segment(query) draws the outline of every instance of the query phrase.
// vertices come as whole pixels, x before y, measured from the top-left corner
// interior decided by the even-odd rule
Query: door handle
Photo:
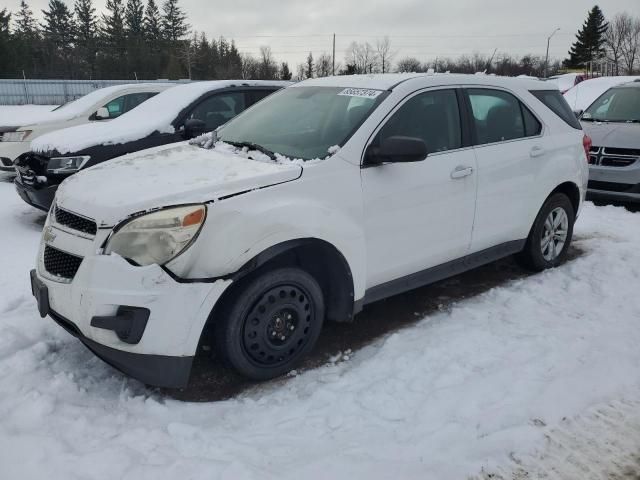
[[[545,154],[545,149],[539,146],[535,146],[531,148],[530,152],[530,156],[533,158],[539,157]]]
[[[472,174],[473,173],[473,169],[472,167],[464,166],[457,166],[451,173],[451,177],[452,179],[456,179],[463,178]]]

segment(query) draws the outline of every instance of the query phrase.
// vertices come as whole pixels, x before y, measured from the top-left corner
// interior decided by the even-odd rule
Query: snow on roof
[[[505,77],[493,75],[487,75],[481,73],[473,75],[467,74],[431,73],[399,73],[337,76],[311,79],[303,81],[292,86],[293,87],[318,86],[388,90],[402,83],[409,81],[421,81],[426,86],[432,85],[467,84],[473,84],[502,86],[510,86],[518,88],[544,89],[549,87],[537,79]]]
[[[574,111],[580,110],[584,110],[590,106],[595,100],[607,90],[612,87],[633,81],[640,78],[640,76],[616,76],[612,77],[601,77],[583,81],[567,91],[564,95],[564,97]]]
[[[121,91],[130,90],[149,90],[156,91],[173,86],[173,84],[153,83],[137,83],[129,84],[119,85],[97,89],[79,98],[61,106],[54,110],[45,114],[41,114],[29,120],[31,125],[45,123],[66,121],[87,113],[87,110],[102,100]]]
[[[89,123],[60,130],[43,135],[33,140],[30,150],[38,152],[56,151],[61,154],[79,151],[93,146],[124,143],[143,138],[156,131],[163,133],[174,133],[174,128],[172,123],[180,112],[205,93],[219,89],[234,86],[288,86],[291,82],[269,81],[226,80],[197,82],[179,85],[168,89],[148,100],[129,112],[111,121]]]

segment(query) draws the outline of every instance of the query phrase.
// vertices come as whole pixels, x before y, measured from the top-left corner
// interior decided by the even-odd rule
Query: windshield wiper
[[[239,148],[247,148],[250,150],[255,150],[260,152],[270,157],[271,160],[276,160],[276,156],[275,153],[263,146],[252,142],[240,142],[228,141],[222,140],[229,144]]]

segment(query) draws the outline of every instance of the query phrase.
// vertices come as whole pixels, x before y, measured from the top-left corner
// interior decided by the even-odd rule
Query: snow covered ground
[[[34,262],[43,215],[22,203],[8,182],[0,182],[1,265],[0,277],[0,478],[7,479],[328,479],[363,479],[568,478],[573,479],[620,478],[637,467],[640,439],[640,215],[615,207],[586,206],[575,231],[577,254],[563,267],[534,276],[515,275],[481,294],[444,300],[440,309],[334,362],[246,391],[227,401],[200,403],[181,402],[120,375],[91,354],[53,322],[39,317],[29,291],[28,272]],[[385,302],[370,307],[363,315],[385,311]],[[456,279],[448,282],[455,293]]]
[[[26,125],[37,120],[41,114],[48,112],[57,107],[53,105],[0,105],[0,126]]]

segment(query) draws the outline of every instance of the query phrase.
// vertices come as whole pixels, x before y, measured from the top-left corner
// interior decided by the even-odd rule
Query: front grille
[[[640,157],[640,149],[633,149],[617,148],[613,148],[607,147],[603,150],[605,155],[620,155],[627,156]]]
[[[606,156],[602,156],[600,163],[601,166],[618,167],[625,167],[633,164],[636,160],[635,158],[623,157]]]
[[[640,150],[634,149],[617,148],[593,146],[590,150],[589,160],[589,164],[593,165],[609,167],[626,167],[631,165],[640,159]]]
[[[89,219],[80,216],[55,206],[54,209],[55,218],[56,222],[69,228],[75,230],[92,235],[95,235],[97,231],[97,226],[95,222]]]
[[[46,271],[55,276],[69,280],[73,279],[79,268],[82,262],[82,258],[59,250],[50,246],[45,246],[44,253],[44,264]]]
[[[631,189],[636,185],[632,184],[628,184],[612,182],[594,181],[588,181],[588,189],[602,190],[606,191],[619,192],[625,192]]]

